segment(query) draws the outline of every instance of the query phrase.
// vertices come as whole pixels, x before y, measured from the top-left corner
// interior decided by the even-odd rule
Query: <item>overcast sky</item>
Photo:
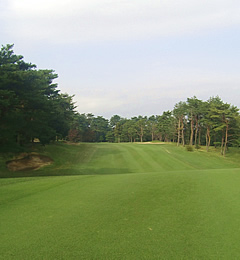
[[[0,2],[0,41],[2,45],[14,43],[14,53],[23,55],[25,61],[35,63],[39,69],[54,69],[59,76],[57,80],[58,86],[62,93],[75,94],[74,100],[80,113],[91,113],[109,118],[115,114],[130,118],[139,115],[156,115],[168,110],[172,110],[175,104],[195,95],[198,99],[207,100],[209,97],[219,95],[224,101],[240,107],[240,0],[105,0],[6,0]]]

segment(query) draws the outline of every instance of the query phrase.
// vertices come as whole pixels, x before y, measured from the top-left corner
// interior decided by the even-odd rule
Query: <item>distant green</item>
[[[238,150],[230,149],[227,157],[223,158],[212,150],[207,154],[203,149],[188,153],[184,148],[169,144],[90,144],[70,145],[64,144],[52,145],[40,149],[41,153],[51,156],[54,160],[54,164],[35,171],[9,173],[4,164],[5,158],[1,158],[0,169],[2,179],[0,179],[0,259],[129,259],[240,259],[240,166]]]

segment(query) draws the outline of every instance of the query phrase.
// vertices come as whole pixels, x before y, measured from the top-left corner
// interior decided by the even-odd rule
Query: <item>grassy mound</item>
[[[40,177],[4,178],[0,179],[0,221],[1,225],[0,250],[0,259],[238,259],[240,255],[240,246],[239,221],[240,209],[239,199],[240,170],[237,158],[233,155],[225,159],[212,152],[208,154],[202,151],[195,151],[190,153],[180,147],[169,145],[99,144],[82,144],[78,146],[60,145],[47,147],[42,153],[49,155],[55,160],[53,164],[32,172],[20,172],[25,176],[36,174]],[[1,165],[5,175],[10,174],[15,177],[18,173],[10,173]]]

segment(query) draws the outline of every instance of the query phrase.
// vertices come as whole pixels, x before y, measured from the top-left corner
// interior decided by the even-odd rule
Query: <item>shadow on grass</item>
[[[11,172],[6,170],[6,172],[2,173],[0,173],[0,178],[9,178],[30,177],[37,177],[58,176],[66,176],[87,175],[109,175],[122,174],[133,173],[127,168],[101,168],[97,169],[93,168],[89,168],[85,169],[81,169],[77,170],[73,169],[62,169],[47,171],[40,170],[32,171],[25,171]]]
[[[109,155],[115,155],[123,152],[119,150],[109,148],[104,145],[98,145],[97,151],[93,148],[97,145],[95,144],[88,144],[86,143],[78,145],[68,145],[60,143],[56,143],[56,144],[44,147],[38,145],[34,145],[31,149],[40,153],[41,154],[50,156],[54,162],[51,166],[43,167],[39,169],[33,170],[9,171],[6,166],[6,161],[15,155],[15,154],[6,153],[5,157],[3,152],[0,155],[0,178],[9,178],[26,177],[61,176],[91,175],[101,175],[120,174],[129,172],[129,168],[119,168],[107,167],[108,159]],[[94,154],[94,161],[106,161],[105,165],[97,167],[86,166],[92,159]]]

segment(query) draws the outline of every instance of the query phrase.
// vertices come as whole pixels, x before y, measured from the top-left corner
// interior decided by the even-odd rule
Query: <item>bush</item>
[[[200,149],[202,147],[197,144],[196,146],[195,144],[195,149]]]
[[[81,140],[80,131],[76,129],[70,129],[68,133],[67,139],[71,142],[74,142],[75,143],[80,141]]]
[[[193,149],[193,146],[189,145],[186,146],[187,151],[191,151],[192,153]]]

